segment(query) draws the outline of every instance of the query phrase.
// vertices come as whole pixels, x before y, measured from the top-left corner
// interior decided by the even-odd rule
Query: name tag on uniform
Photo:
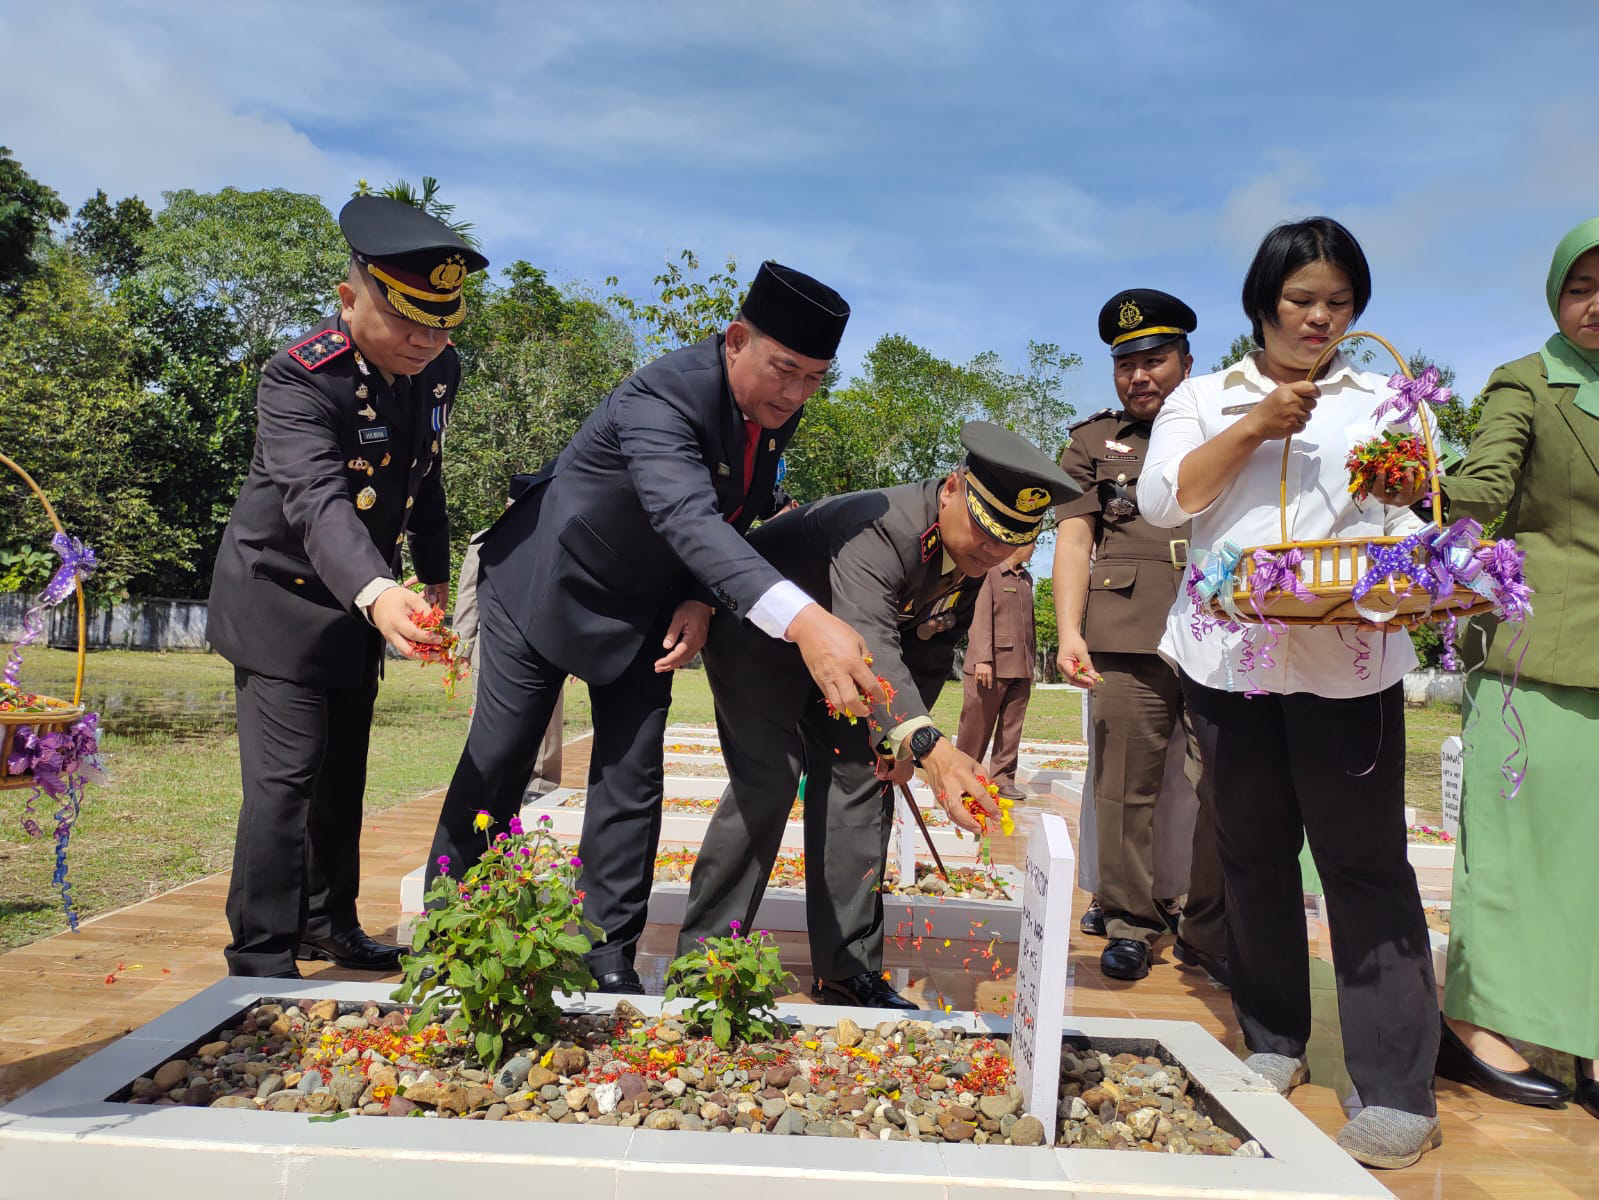
[[[378,425],[363,428],[358,431],[359,442],[364,445],[390,441],[390,433],[387,425]]]
[[[1253,407],[1258,406],[1259,401],[1224,406],[1221,411],[1222,415],[1238,415],[1249,412]]]

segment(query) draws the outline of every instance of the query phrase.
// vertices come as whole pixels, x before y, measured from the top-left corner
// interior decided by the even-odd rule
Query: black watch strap
[[[922,766],[924,758],[931,752],[938,740],[945,736],[936,727],[930,725],[920,727],[912,732],[909,739],[910,754],[913,761],[918,767]]]

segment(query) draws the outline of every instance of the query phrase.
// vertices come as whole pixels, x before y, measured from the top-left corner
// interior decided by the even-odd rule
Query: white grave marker
[[[1444,739],[1441,748],[1442,802],[1442,820],[1444,828],[1451,837],[1458,840],[1460,833],[1461,806],[1463,791],[1463,745],[1460,736],[1451,736]]]
[[[915,869],[916,857],[921,838],[920,832],[909,806],[901,792],[895,788],[895,824],[890,846],[890,862],[898,877],[901,887],[914,885],[916,878]]]
[[[1022,1092],[1025,1111],[1043,1122],[1047,1145],[1055,1142],[1068,940],[1070,928],[1074,854],[1065,820],[1057,815],[1045,813],[1037,816],[1029,836],[1012,1033],[1012,1050],[1017,1083]]]

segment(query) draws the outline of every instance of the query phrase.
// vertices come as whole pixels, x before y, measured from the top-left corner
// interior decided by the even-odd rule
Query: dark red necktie
[[[735,522],[747,502],[753,475],[753,470],[762,428],[757,422],[745,420],[746,442],[743,461],[742,484],[743,502],[725,519],[730,523]]]

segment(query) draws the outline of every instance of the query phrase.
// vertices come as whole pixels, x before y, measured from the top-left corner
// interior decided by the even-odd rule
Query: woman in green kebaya
[[[1577,1100],[1599,1117],[1594,1070],[1599,1053],[1599,910],[1591,891],[1599,833],[1599,574],[1599,217],[1573,228],[1556,248],[1546,294],[1558,330],[1538,351],[1498,368],[1487,383],[1485,407],[1465,464],[1441,482],[1448,515],[1488,521],[1505,514],[1497,536],[1513,539],[1523,552],[1534,614],[1523,629],[1480,617],[1462,637],[1462,658],[1472,670],[1467,685],[1462,833],[1457,851],[1439,1074],[1520,1103],[1558,1107],[1571,1096],[1565,1085],[1530,1066],[1507,1038],[1568,1052],[1575,1058]]]

